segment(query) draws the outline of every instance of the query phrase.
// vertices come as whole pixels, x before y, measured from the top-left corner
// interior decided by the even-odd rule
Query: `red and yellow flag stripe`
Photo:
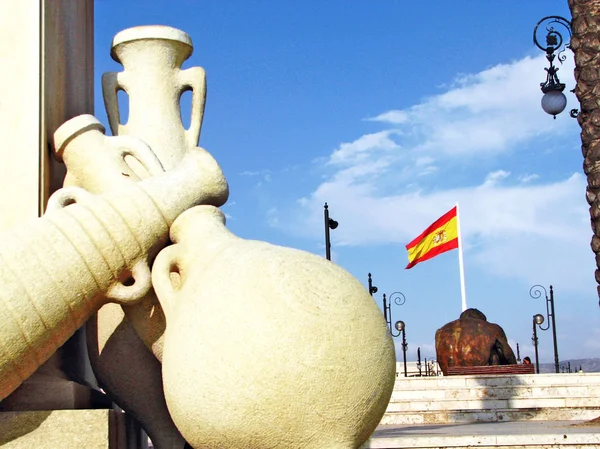
[[[441,217],[432,224],[422,233],[407,245],[409,264],[405,267],[408,269],[423,261],[428,260],[440,254],[450,250],[458,248],[458,229],[457,208],[456,206]]]

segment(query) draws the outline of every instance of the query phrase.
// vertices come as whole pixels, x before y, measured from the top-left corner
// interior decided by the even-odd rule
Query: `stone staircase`
[[[563,374],[544,374],[484,376],[410,377],[398,377],[390,403],[380,425],[439,424],[474,423],[512,421],[558,421],[589,420],[600,416],[600,373],[565,373]]]
[[[600,423],[585,422],[600,416],[600,373],[567,373],[561,374],[532,374],[485,376],[411,377],[398,377],[390,403],[380,425],[370,439],[363,445],[362,449],[542,449],[549,448],[572,449],[600,449]]]

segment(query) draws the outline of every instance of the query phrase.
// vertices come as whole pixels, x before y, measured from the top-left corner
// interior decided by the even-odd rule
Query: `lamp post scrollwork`
[[[400,292],[393,292],[389,297],[389,301],[385,294],[383,294],[383,301],[384,317],[388,326],[390,333],[393,337],[398,337],[400,334],[400,332],[396,334],[393,332],[392,323],[392,315],[391,306],[393,301],[397,306],[402,306],[406,302],[406,298],[404,294]]]

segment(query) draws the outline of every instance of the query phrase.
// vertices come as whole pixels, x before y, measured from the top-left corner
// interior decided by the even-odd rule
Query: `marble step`
[[[600,416],[600,373],[562,373],[556,374],[498,376],[459,376],[419,378],[398,378],[387,410],[381,424],[458,423],[540,420],[587,420]]]
[[[395,390],[402,391],[407,390],[455,389],[497,387],[552,386],[600,385],[600,373],[572,373],[568,374],[546,374],[491,376],[462,376],[407,378],[401,377],[397,378],[395,384]]]
[[[583,448],[587,449],[600,448],[600,427],[579,427],[571,421],[545,421],[541,422],[510,422],[479,424],[392,426],[379,426],[369,441],[363,445],[362,449],[446,449],[460,448],[499,449],[521,449],[555,448],[572,449]]]
[[[528,398],[600,398],[600,385],[578,386],[536,386],[502,387],[471,388],[459,389],[426,389],[394,390],[392,394],[391,401],[399,402],[404,401],[414,401],[423,402],[427,401],[456,400],[462,401],[477,400],[506,400]]]
[[[517,409],[536,408],[576,408],[600,406],[600,399],[598,396],[588,397],[578,396],[580,397],[552,397],[536,395],[518,397],[498,398],[493,397],[469,399],[433,399],[400,401],[392,399],[388,405],[387,412],[404,411],[420,411],[453,410],[497,409],[507,408]]]
[[[379,425],[443,424],[462,423],[480,423],[522,421],[561,421],[590,420],[600,416],[600,402],[593,407],[569,408],[549,408],[537,407],[516,409],[512,408],[503,408],[462,410],[458,409],[448,410],[386,411]],[[597,439],[600,441],[600,434]]]

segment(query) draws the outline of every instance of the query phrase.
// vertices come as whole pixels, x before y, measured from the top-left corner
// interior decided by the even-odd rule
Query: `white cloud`
[[[241,176],[252,177],[260,177],[261,179],[257,184],[258,186],[262,185],[263,182],[270,182],[272,178],[272,174],[271,170],[267,169],[262,169],[264,170],[252,171],[244,171],[238,174]]]
[[[418,172],[418,176],[425,176],[430,175],[437,172],[439,169],[439,167],[431,165],[426,167],[425,167],[421,170]]]
[[[524,183],[525,183],[536,180],[540,178],[540,176],[536,174],[532,174],[528,175],[525,175],[521,177],[521,181]]]
[[[435,160],[433,157],[429,156],[422,156],[424,157],[420,157],[416,158],[415,162],[414,162],[417,167],[423,166],[427,166],[433,163]]]
[[[493,172],[492,172],[487,175],[484,184],[484,186],[494,186],[500,181],[506,178],[510,175],[510,172],[509,172],[502,170],[498,170]]]
[[[321,168],[328,172],[326,180],[298,202],[292,218],[286,220],[288,233],[320,236],[322,232],[321,204],[329,202],[331,215],[342,224],[332,236],[335,246],[349,246],[393,243],[403,245],[420,233],[429,224],[459,201],[465,250],[470,260],[492,275],[538,282],[545,280],[534,278],[543,270],[554,279],[568,279],[572,287],[590,274],[564,256],[571,251],[579,261],[592,257],[589,248],[589,217],[583,194],[586,182],[583,175],[568,173],[539,184],[539,175],[531,174],[523,153],[514,167],[507,161],[501,169],[489,163],[504,154],[508,155],[543,138],[558,137],[568,132],[576,135],[577,123],[566,116],[554,121],[540,109],[539,81],[546,60],[541,56],[499,65],[477,74],[464,76],[456,80],[452,89],[406,109],[386,112],[370,119],[390,128],[360,136],[334,150]]]
[[[329,164],[339,165],[342,164],[353,164],[360,163],[372,156],[372,153],[378,150],[393,150],[399,147],[390,137],[394,131],[382,131],[375,133],[364,135],[350,143],[342,143],[339,148],[332,153],[329,159]]]
[[[401,111],[393,110],[379,115],[375,117],[366,119],[369,121],[382,122],[394,124],[400,124],[404,123],[408,121],[409,115],[405,111]]]
[[[549,116],[542,111],[540,104],[542,94],[538,87],[543,74],[546,62],[544,56],[533,58],[527,57],[509,64],[501,64],[476,74],[464,76],[456,80],[452,89],[439,95],[428,98],[418,104],[403,110],[388,111],[368,120],[387,124],[405,138],[399,142],[402,147],[416,152],[415,158],[434,155],[461,156],[469,155],[478,156],[514,151],[521,143],[537,136],[562,133],[578,125],[572,120],[548,120]],[[572,58],[568,58],[561,69],[562,81],[574,86]],[[574,95],[566,91],[570,102],[576,102]]]

